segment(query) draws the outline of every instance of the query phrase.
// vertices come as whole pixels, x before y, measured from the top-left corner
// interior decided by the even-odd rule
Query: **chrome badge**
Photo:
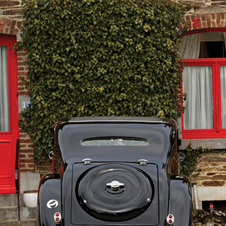
[[[52,199],[47,202],[47,207],[51,209],[56,208],[58,205],[58,201],[54,199]]]

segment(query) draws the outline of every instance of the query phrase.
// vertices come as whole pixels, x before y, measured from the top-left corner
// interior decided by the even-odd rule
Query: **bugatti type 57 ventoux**
[[[162,120],[157,118],[135,117],[80,117],[65,121],[57,122],[54,129],[53,173],[45,176],[41,179],[39,187],[38,200],[39,222],[40,226],[105,226],[165,226],[169,225],[180,226],[188,226],[192,224],[191,219],[192,207],[190,183],[187,177],[179,174],[178,143],[178,133],[176,123],[172,120]]]

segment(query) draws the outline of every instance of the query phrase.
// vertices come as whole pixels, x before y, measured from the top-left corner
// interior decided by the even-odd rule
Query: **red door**
[[[16,150],[16,143],[18,138],[19,130],[17,122],[18,122],[18,110],[17,87],[17,58],[14,50],[10,50],[16,42],[16,38],[12,36],[0,35],[0,193],[16,193],[15,178],[15,172]]]

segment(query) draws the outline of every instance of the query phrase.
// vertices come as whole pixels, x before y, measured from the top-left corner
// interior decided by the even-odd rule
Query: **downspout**
[[[193,190],[195,205],[195,209],[198,210],[199,209],[198,206],[197,191],[196,183],[191,184],[193,185]]]

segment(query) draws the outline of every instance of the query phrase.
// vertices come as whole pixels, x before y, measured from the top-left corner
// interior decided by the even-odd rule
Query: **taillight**
[[[173,225],[174,223],[174,216],[171,214],[168,215],[166,220],[168,225]]]
[[[57,211],[54,215],[54,220],[56,224],[60,224],[61,222],[61,214],[58,212]]]

